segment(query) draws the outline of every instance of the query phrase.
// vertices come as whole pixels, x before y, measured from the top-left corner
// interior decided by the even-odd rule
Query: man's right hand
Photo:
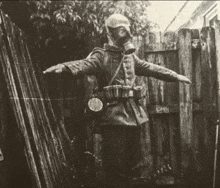
[[[44,74],[53,73],[59,74],[63,72],[66,68],[65,65],[61,64],[57,64],[57,65],[50,67],[44,71],[43,72]]]

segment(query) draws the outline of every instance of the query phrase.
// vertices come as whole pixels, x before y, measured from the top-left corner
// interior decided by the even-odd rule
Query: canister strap
[[[123,62],[123,60],[122,62],[123,56],[120,63],[118,66],[116,71],[115,72],[115,73],[112,77],[109,83],[108,84],[109,87],[113,82],[115,78],[119,72],[121,66]]]

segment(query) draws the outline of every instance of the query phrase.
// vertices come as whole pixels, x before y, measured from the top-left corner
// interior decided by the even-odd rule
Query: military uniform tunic
[[[157,78],[162,80],[171,82],[173,81],[177,81],[177,73],[164,67],[153,64],[139,59],[134,53],[127,55],[122,55],[122,49],[108,44],[104,44],[104,49],[100,48],[95,48],[89,57],[85,59],[63,63],[75,76],[83,74],[92,75],[97,75],[101,76],[102,87],[107,86],[109,82],[113,76],[121,61],[123,61],[122,65],[112,84],[113,85],[120,85],[135,86],[135,80],[136,76],[148,76]],[[100,124],[105,125],[118,125],[133,126],[137,126],[146,122],[148,118],[145,112],[141,106],[133,98],[129,98],[126,100],[120,101],[119,100],[117,104],[108,106]]]

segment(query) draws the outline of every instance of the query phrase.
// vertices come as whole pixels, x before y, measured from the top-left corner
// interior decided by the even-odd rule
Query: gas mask
[[[109,34],[111,39],[116,46],[123,48],[123,50],[125,54],[129,54],[135,52],[135,48],[133,44],[132,43],[132,38],[130,34],[127,29],[123,26],[115,28],[109,28],[109,32],[110,32]]]

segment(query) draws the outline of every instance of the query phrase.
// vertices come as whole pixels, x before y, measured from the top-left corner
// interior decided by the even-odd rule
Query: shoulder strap
[[[114,80],[118,73],[120,69],[123,62],[122,59],[124,58],[122,57],[121,61],[116,70],[115,73],[108,84],[108,86],[110,86]]]
[[[123,62],[122,59],[124,58],[122,57],[121,61],[116,70],[114,75],[112,77],[109,83],[108,82],[108,86],[110,86],[119,72],[120,69]],[[106,57],[106,51],[104,49],[100,48],[96,47],[98,48],[94,48],[94,49],[86,58],[86,59],[90,57],[94,52],[98,50],[98,51],[102,50],[100,51],[105,51],[104,57],[105,55]],[[106,60],[106,58],[103,59]]]
[[[95,47],[91,53],[86,57],[86,59],[91,57],[92,54],[96,52],[100,52],[103,51],[101,52],[105,51],[105,49],[97,47]]]

